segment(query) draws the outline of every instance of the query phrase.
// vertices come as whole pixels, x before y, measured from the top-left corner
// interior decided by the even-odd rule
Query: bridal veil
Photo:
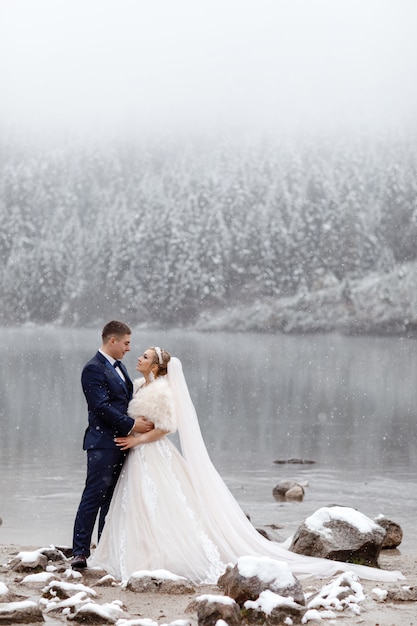
[[[196,412],[187,387],[180,360],[172,356],[168,366],[168,379],[173,393],[181,450],[188,466],[191,481],[200,501],[206,524],[210,532],[210,537],[217,547],[223,562],[236,563],[239,557],[249,555],[259,557],[265,556],[286,562],[294,574],[300,578],[311,575],[330,576],[341,571],[353,571],[361,578],[372,580],[394,581],[404,577],[398,572],[304,556],[291,552],[280,544],[264,538],[254,527],[243,512],[210,460],[201,432]]]

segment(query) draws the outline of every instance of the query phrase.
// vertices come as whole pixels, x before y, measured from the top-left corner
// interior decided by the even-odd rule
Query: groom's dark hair
[[[125,335],[131,335],[132,332],[128,325],[120,321],[112,320],[105,325],[102,331],[102,340],[104,344],[113,336],[119,339]]]

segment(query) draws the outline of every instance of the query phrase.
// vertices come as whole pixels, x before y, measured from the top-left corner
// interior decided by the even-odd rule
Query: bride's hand
[[[135,424],[132,431],[140,433],[144,433],[148,432],[154,428],[154,424],[143,416],[139,416],[139,417],[135,419]]]
[[[132,435],[129,435],[125,437],[118,437],[114,439],[114,440],[116,444],[122,451],[127,450],[139,444],[140,442],[140,437],[136,437]]]

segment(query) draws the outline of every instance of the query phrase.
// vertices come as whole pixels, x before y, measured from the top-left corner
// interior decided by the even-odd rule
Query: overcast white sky
[[[45,126],[63,130],[120,128],[133,125],[137,128],[162,129],[263,128],[271,131],[352,124],[372,125],[391,125],[414,119],[417,109],[417,0],[0,0],[0,125],[39,128]]]

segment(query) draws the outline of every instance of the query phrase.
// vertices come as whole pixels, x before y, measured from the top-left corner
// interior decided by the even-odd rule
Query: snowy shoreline
[[[201,314],[195,325],[195,329],[201,331],[258,332],[294,334],[325,333],[339,332],[348,335],[394,336],[413,338],[417,337],[417,299],[413,296],[417,291],[417,263],[408,263],[397,267],[387,274],[371,274],[362,279],[337,282],[334,276],[323,277],[322,283],[318,285],[316,290],[301,292],[294,296],[285,298],[268,298],[258,299],[253,302],[205,312]]]
[[[408,552],[403,554],[400,549],[382,552],[379,563],[383,569],[401,570],[407,579],[398,583],[377,583],[373,581],[359,581],[363,589],[364,599],[356,605],[355,610],[344,610],[337,613],[336,617],[342,617],[346,626],[356,625],[359,620],[369,623],[412,623],[415,615],[416,602],[398,601],[386,601],[387,592],[397,592],[417,585],[417,577],[416,554]],[[169,624],[177,620],[185,620],[192,626],[198,626],[197,612],[190,612],[187,608],[192,601],[203,594],[217,594],[222,595],[222,591],[215,585],[200,585],[195,588],[195,592],[182,595],[174,595],[156,592],[136,593],[113,584],[108,586],[97,585],[97,577],[88,574],[88,569],[78,581],[93,588],[97,594],[95,600],[98,604],[108,606],[108,603],[121,602],[129,615],[130,620],[150,619],[160,625]],[[25,597],[33,599],[41,595],[45,582],[39,584],[21,582],[25,576],[9,569],[6,564],[20,552],[40,548],[21,545],[0,545],[1,560],[0,571],[0,582],[21,596],[22,601]],[[336,577],[327,579],[309,578],[302,581],[303,590],[306,595],[320,589]],[[65,617],[54,615],[50,623],[59,624],[66,623]],[[316,620],[308,620],[309,624],[323,623]]]

